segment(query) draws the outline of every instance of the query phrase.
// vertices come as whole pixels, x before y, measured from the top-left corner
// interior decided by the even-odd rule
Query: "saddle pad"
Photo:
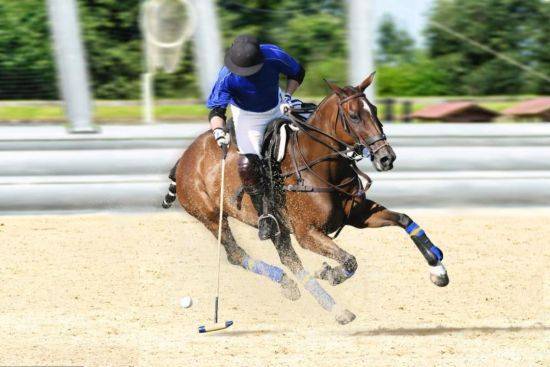
[[[290,120],[283,118],[277,118],[270,122],[264,135],[262,149],[262,154],[264,158],[271,157],[278,162],[281,162],[284,158],[287,144],[290,133],[292,129]]]

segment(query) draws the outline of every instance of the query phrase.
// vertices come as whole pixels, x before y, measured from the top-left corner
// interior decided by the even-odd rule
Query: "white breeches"
[[[240,154],[255,154],[259,156],[261,155],[261,148],[263,136],[268,123],[272,120],[279,117],[283,117],[283,115],[278,104],[274,109],[263,112],[252,112],[243,110],[233,105],[230,106],[232,113],[237,143]]]

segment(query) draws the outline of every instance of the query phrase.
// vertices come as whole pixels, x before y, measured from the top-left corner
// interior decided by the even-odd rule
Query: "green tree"
[[[142,36],[139,24],[139,3],[134,0],[79,0],[80,10],[80,17],[83,23],[83,35],[88,57],[88,61],[95,98],[108,99],[136,99],[140,97],[140,80],[144,65],[142,50]],[[168,76],[160,72],[156,77],[155,90],[157,97],[167,97],[198,96],[190,45],[187,45],[185,55],[175,73]]]
[[[26,98],[45,99],[54,99],[58,97],[56,85],[56,78],[49,33],[45,4],[43,0],[28,0],[26,1],[0,1],[0,99],[22,99]]]
[[[445,72],[441,61],[427,58],[422,52],[418,51],[411,62],[403,62],[396,64],[379,64],[377,68],[377,93],[382,96],[415,96],[438,95],[449,94],[448,86],[449,82],[448,76]]]
[[[548,70],[548,40],[549,28],[548,3],[542,0],[438,0],[430,16],[431,22],[426,31],[428,51],[431,57],[446,60],[441,65],[449,75],[450,87],[453,93],[479,94],[509,94],[543,92],[549,83],[534,82],[532,77],[523,70],[498,58],[494,55],[445,31],[442,27],[447,28],[526,65],[543,71]]]
[[[377,61],[387,63],[395,64],[399,62],[408,62],[412,61],[414,54],[414,42],[410,35],[404,30],[398,28],[393,18],[389,15],[385,15],[380,24],[378,31],[377,45],[378,45]]]

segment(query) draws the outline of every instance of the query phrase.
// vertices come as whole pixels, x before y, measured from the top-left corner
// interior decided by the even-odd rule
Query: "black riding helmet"
[[[232,45],[226,53],[224,60],[225,66],[233,73],[240,76],[249,76],[255,74],[262,68],[264,61],[264,57],[260,49],[259,41],[255,37],[248,35],[238,35]]]

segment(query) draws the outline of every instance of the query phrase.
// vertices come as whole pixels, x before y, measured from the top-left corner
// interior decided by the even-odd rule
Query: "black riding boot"
[[[279,225],[275,217],[269,213],[270,209],[270,205],[266,195],[266,190],[262,174],[262,168],[260,158],[252,153],[245,155],[240,155],[238,164],[239,172],[245,191],[251,198],[252,203],[258,214],[258,233],[260,240],[266,240],[272,238],[276,238],[280,233]]]

